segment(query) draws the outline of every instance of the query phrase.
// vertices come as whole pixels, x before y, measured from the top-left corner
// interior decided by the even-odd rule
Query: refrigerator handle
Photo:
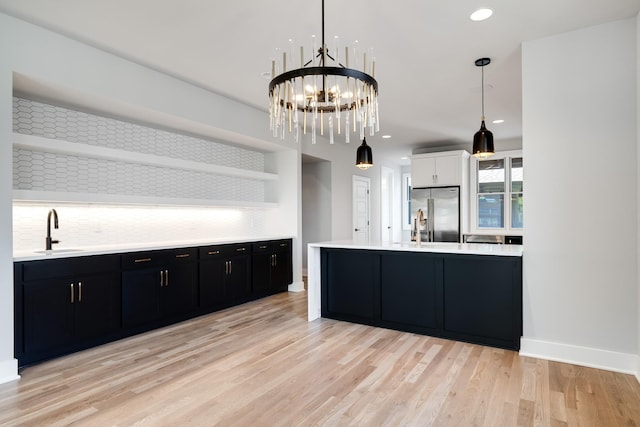
[[[428,223],[427,227],[428,233],[427,232],[429,242],[433,242],[434,240],[434,199],[429,197],[428,202],[428,218],[427,223]]]

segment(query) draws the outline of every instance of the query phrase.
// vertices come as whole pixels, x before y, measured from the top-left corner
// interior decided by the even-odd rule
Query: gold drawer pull
[[[269,246],[265,245],[263,245],[258,247],[261,249],[265,249]]]
[[[141,259],[136,259],[134,262],[136,263],[147,262],[151,261],[151,258],[143,258]]]
[[[281,247],[285,247],[289,245],[286,243],[281,243],[280,245]]]
[[[218,250],[216,251],[210,251],[209,250],[208,255],[215,255],[220,253],[220,251]]]
[[[246,250],[246,248],[242,247],[244,248],[237,248],[236,251],[241,252]]]
[[[188,254],[180,254],[176,255],[176,258],[185,258],[190,256],[190,254],[186,253]]]

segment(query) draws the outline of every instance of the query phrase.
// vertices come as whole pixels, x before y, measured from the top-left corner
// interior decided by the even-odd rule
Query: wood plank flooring
[[[0,385],[0,426],[55,426],[350,426],[640,426],[640,385],[633,376],[524,357],[510,351],[324,319],[306,322],[306,293],[285,293],[23,369],[21,381]]]

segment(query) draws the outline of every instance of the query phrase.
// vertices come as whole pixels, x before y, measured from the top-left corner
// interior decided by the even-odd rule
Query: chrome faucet
[[[57,213],[55,209],[51,209],[48,213],[47,220],[47,228],[46,245],[45,249],[48,251],[52,251],[52,244],[60,243],[60,241],[52,239],[51,234],[51,218],[53,213],[54,223],[54,228],[57,229],[59,228],[58,221],[58,217]]]

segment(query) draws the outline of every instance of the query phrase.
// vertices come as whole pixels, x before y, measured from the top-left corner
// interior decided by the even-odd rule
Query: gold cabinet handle
[[[273,264],[275,268],[277,265],[277,254],[274,254],[273,257],[274,260],[274,264]]]
[[[78,285],[78,302],[81,302],[82,300],[82,282],[79,282]]]
[[[237,248],[236,251],[241,252],[245,251],[247,249],[244,247],[242,248]]]
[[[269,246],[265,245],[261,245],[263,246],[259,246],[259,249],[265,249]]]
[[[139,263],[152,261],[151,260],[151,258],[140,258],[142,259],[138,259],[134,260],[135,263]]]
[[[169,286],[169,271],[167,270],[165,270],[165,286]]]
[[[70,301],[73,305],[74,301],[74,285],[72,282],[70,285]]]
[[[162,270],[160,270],[160,287],[163,287],[164,285],[164,271]]]
[[[281,242],[280,247],[285,247],[289,245],[286,243],[282,243]]]
[[[176,255],[176,258],[185,258],[190,256],[191,255],[187,253],[185,254],[180,254]]]
[[[232,261],[229,261],[229,275],[233,274],[232,273]]]
[[[218,250],[214,251],[210,251],[209,250],[208,255],[215,255],[220,253],[220,251]]]

